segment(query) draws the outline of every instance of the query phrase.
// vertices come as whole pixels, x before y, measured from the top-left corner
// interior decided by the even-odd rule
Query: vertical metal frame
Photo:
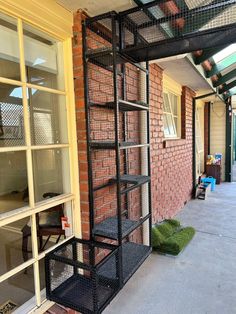
[[[127,130],[128,122],[126,117],[127,113],[123,111],[123,121],[121,126],[119,117],[121,113],[119,106],[119,95],[118,74],[118,55],[122,50],[124,43],[124,38],[123,19],[114,12],[110,13],[87,19],[82,23],[83,43],[84,77],[85,99],[86,122],[87,140],[87,153],[88,169],[89,191],[89,205],[90,241],[95,241],[96,235],[94,234],[95,220],[94,193],[97,189],[94,188],[93,180],[92,161],[92,154],[93,144],[91,137],[90,102],[88,74],[88,64],[90,56],[87,45],[87,28],[96,33],[93,23],[99,23],[100,20],[109,18],[111,22],[111,40],[108,41],[111,45],[111,59],[113,90],[113,99],[114,107],[113,111],[115,124],[114,127],[115,134],[114,147],[110,148],[115,151],[116,178],[115,183],[116,187],[117,219],[118,232],[117,243],[118,253],[116,259],[117,269],[117,277],[119,281],[119,286],[121,289],[125,282],[125,278],[123,278],[123,257],[122,246],[123,242],[122,225],[122,216],[125,214],[122,212],[121,183],[121,176],[120,172],[121,168],[120,127],[124,133],[124,140],[127,141]],[[151,166],[150,159],[151,155],[150,138],[150,113],[148,108],[146,111],[146,116],[145,121],[147,129],[147,135],[146,142],[143,146],[147,147],[147,175],[151,177]],[[141,226],[145,221],[148,225],[149,233],[148,242],[151,247],[152,212],[151,199],[151,183],[149,180],[148,185],[148,192],[149,208],[147,218],[140,222],[136,228]],[[127,60],[130,63],[134,65],[139,69],[145,71],[146,89],[147,87],[146,100],[147,106],[149,107],[149,65],[146,61],[146,68]],[[121,85],[121,98],[126,101],[126,89],[125,64],[121,64],[121,69]],[[97,282],[96,273],[92,273],[94,290],[93,297],[93,304],[96,313],[97,309],[97,296],[96,292]],[[124,161],[125,165],[124,169],[126,174],[129,174],[128,163],[128,150],[123,151],[125,155]],[[94,252],[89,253],[90,264],[94,266],[95,260]],[[125,195],[127,209],[124,213],[128,213],[128,190]],[[103,184],[99,189],[108,186]],[[98,36],[103,36],[99,31]],[[136,145],[139,147],[143,145]]]
[[[232,114],[231,97],[229,97],[226,102],[226,138],[225,142],[226,144],[225,151],[226,149],[225,172],[225,181],[227,182],[231,182],[232,178],[231,174],[232,166]]]
[[[151,176],[151,150],[150,123],[150,111],[149,109],[146,114],[147,114],[147,143],[149,144],[147,148],[148,150],[148,158],[147,163],[148,161],[148,176],[152,177]],[[150,214],[149,221],[149,244],[151,247],[152,239],[152,232],[151,234],[152,226],[152,181],[150,180],[149,184],[148,182],[149,190],[149,216]],[[150,72],[149,66],[149,62],[146,62],[146,71],[147,69],[146,76],[146,90],[147,88],[146,95],[147,99],[146,100],[147,104],[150,110],[150,76],[149,70]]]
[[[192,197],[195,198],[196,192],[196,98],[193,98],[192,105]]]
[[[87,50],[87,23],[85,19],[82,23],[82,31],[83,53],[83,63],[84,79],[84,83],[85,105],[86,126],[87,144],[87,151],[88,173],[89,195],[89,220],[90,228],[89,226],[90,234],[90,240],[94,240],[93,234],[94,224],[94,207],[93,186],[93,180],[92,165],[91,150],[90,146],[91,142],[90,129],[90,120],[89,99],[89,94],[88,73],[88,67],[86,54]]]
[[[118,227],[118,239],[119,251],[118,260],[119,282],[121,287],[123,284],[123,270],[122,241],[122,219],[121,196],[121,192],[120,169],[120,155],[119,136],[120,132],[119,113],[119,108],[118,87],[117,80],[118,76],[117,69],[117,43],[118,45],[116,33],[117,29],[117,15],[113,12],[112,17],[112,41],[113,75],[114,102],[115,106],[114,114],[115,118],[115,136],[116,158],[116,175],[117,197],[117,205]]]

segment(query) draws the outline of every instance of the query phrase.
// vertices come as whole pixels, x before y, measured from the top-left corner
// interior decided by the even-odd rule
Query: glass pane
[[[175,128],[173,119],[171,115],[167,115],[167,118],[169,127],[169,131],[171,136],[176,136]]]
[[[45,260],[44,258],[39,261],[40,277],[40,281],[41,297],[41,301],[43,302],[46,298],[46,294],[45,287],[46,289],[45,274]]]
[[[69,155],[67,149],[50,149],[46,150],[33,151],[33,164],[34,178],[35,196],[35,200],[38,202],[46,199],[46,198],[55,196],[61,194],[70,192],[70,183],[69,160]]]
[[[173,115],[177,116],[178,114],[177,108],[178,104],[178,98],[177,96],[173,94],[169,94],[170,96],[171,106]]]
[[[22,146],[25,144],[24,133],[23,104],[22,101],[22,88],[17,86],[5,84],[0,84],[0,147],[18,146]]]
[[[1,260],[0,275],[5,273],[18,266],[32,257],[31,232],[31,221],[29,217],[17,221],[13,223],[0,227],[0,238]]]
[[[26,164],[26,152],[7,152],[5,153],[0,153],[0,218],[3,213],[10,211],[14,209],[23,207],[28,205],[27,173]]]
[[[165,136],[166,136],[170,135],[169,131],[168,120],[167,119],[167,115],[165,114],[163,115],[164,119],[164,132]]]
[[[54,246],[61,241],[68,237],[72,235],[72,217],[71,202],[67,202],[67,203],[56,206],[41,212],[37,214],[37,218],[38,236],[39,241],[38,246],[39,252],[43,251],[49,248]]]
[[[171,113],[169,101],[168,94],[166,93],[164,93],[164,112]]]
[[[20,80],[20,76],[19,55],[19,49],[17,29],[17,24],[16,20],[12,18],[0,13],[0,76],[3,77],[16,80]]]
[[[33,145],[46,145],[62,143],[68,143],[67,128],[67,116],[65,100],[64,96],[33,89],[29,89],[29,99],[31,122],[31,139]]]
[[[31,266],[26,269],[20,272],[6,280],[0,283],[0,306],[4,305],[6,310],[7,306],[9,310],[1,313],[12,313],[16,310],[19,310],[19,313],[27,313],[29,309],[26,310],[19,307],[27,301],[34,297],[35,292],[34,287],[34,278],[33,267]],[[36,306],[35,305],[35,300],[32,301],[32,307]]]
[[[178,118],[176,117],[174,117],[175,129],[178,130]]]
[[[30,83],[48,87],[56,89],[64,90],[63,56],[62,43],[57,41],[40,31],[24,23],[24,40],[25,60],[27,76]]]

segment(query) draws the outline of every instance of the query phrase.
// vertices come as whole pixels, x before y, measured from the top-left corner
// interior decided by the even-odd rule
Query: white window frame
[[[0,77],[0,83],[5,83],[16,86],[21,87],[23,96],[24,125],[25,139],[25,146],[7,147],[0,147],[0,153],[9,152],[25,151],[26,155],[29,194],[29,205],[23,208],[19,208],[8,212],[1,215],[0,220],[0,227],[3,227],[11,223],[27,217],[31,220],[32,227],[31,231],[32,241],[32,258],[0,276],[0,283],[30,266],[33,266],[34,274],[35,296],[35,301],[32,310],[38,308],[45,302],[45,298],[42,298],[42,292],[40,288],[40,284],[39,261],[44,258],[46,253],[55,248],[57,245],[39,254],[38,247],[36,219],[36,214],[50,208],[67,202],[71,202],[73,232],[73,236],[81,237],[81,231],[80,207],[79,190],[78,163],[76,136],[75,103],[74,98],[73,74],[72,53],[71,37],[60,37],[55,35],[55,38],[61,41],[63,46],[64,74],[65,90],[54,89],[32,84],[27,82],[26,77],[23,31],[23,22],[26,21],[22,17],[23,9],[20,16],[1,10],[1,12],[17,19],[17,28],[20,57],[20,68],[21,80],[18,81],[2,77]],[[64,96],[66,100],[68,135],[68,144],[41,145],[35,146],[31,146],[30,131],[30,126],[27,95],[27,88],[31,88]],[[54,149],[68,148],[69,152],[70,180],[71,193],[63,194],[51,199],[48,199],[39,203],[35,203],[34,194],[33,167],[32,158],[32,150]],[[36,29],[41,26],[34,23],[33,27]],[[26,23],[30,24],[28,17]]]
[[[180,95],[168,89],[164,89],[163,94],[163,124],[164,122],[164,116],[169,116],[171,119],[172,127],[174,131],[172,134],[165,134],[165,129],[164,132],[164,137],[167,138],[172,139],[176,139],[181,138],[181,99]],[[177,115],[175,115],[172,109],[171,103],[171,99],[170,94],[171,94],[177,97]],[[170,112],[165,111],[164,107],[165,109],[164,103],[165,99],[164,95],[166,94],[169,102]],[[177,127],[176,129],[175,118],[177,118]]]

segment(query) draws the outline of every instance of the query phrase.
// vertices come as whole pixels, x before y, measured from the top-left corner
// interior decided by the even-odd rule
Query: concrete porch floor
[[[176,218],[180,220],[184,226],[191,225],[197,230],[195,237],[186,249],[177,258],[164,256],[153,253],[129,281],[123,289],[107,308],[103,314],[232,314],[236,313],[236,183],[225,183],[216,186],[216,191],[210,194],[207,200],[203,201],[199,200],[194,200],[188,203]]]

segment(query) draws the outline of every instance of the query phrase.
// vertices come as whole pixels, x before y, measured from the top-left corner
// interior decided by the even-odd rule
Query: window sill
[[[163,142],[163,146],[164,148],[168,148],[178,146],[184,145],[186,142],[186,140],[184,139],[165,139]]]

